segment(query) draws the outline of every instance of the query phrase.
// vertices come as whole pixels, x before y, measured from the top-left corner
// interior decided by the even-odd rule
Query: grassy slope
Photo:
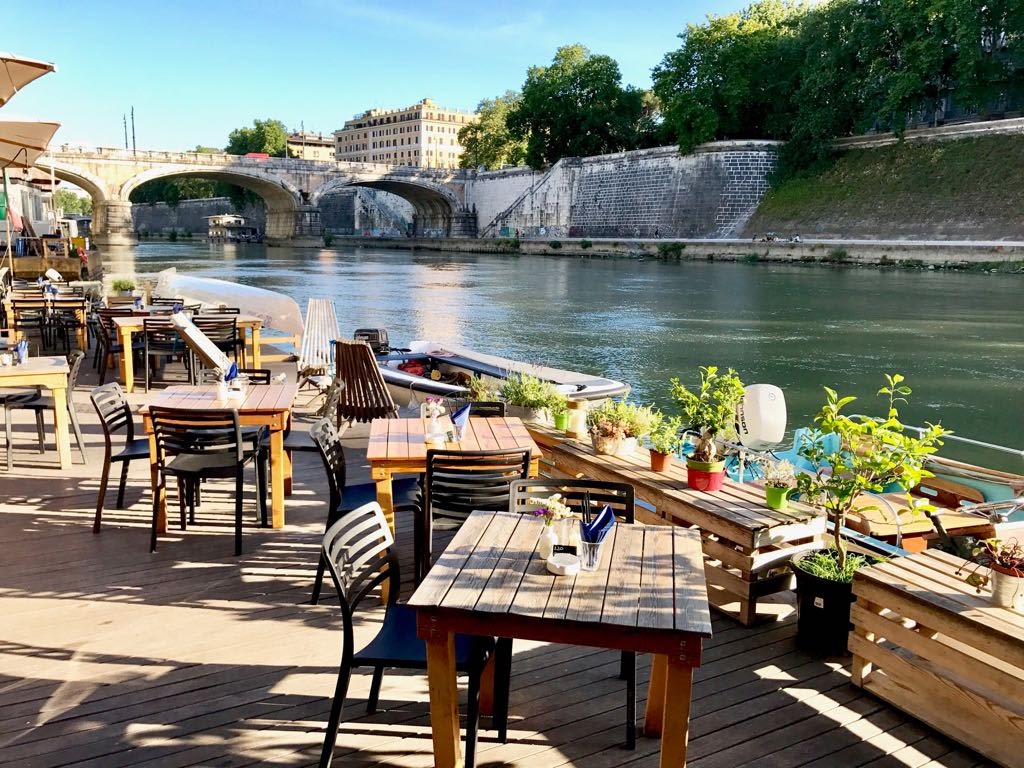
[[[941,143],[917,143],[851,151],[841,156],[833,167],[816,176],[786,181],[767,194],[746,229],[747,236],[772,230],[782,237],[791,235],[862,238],[967,239],[1024,239],[1024,136],[992,136]]]

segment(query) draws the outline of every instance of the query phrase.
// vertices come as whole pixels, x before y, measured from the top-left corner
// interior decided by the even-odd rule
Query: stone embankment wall
[[[208,222],[205,217],[236,212],[229,198],[220,197],[198,200],[184,200],[172,207],[165,203],[132,205],[132,231],[154,234],[166,234],[173,230],[180,233],[189,232],[198,236],[205,236],[208,231]],[[254,206],[247,206],[242,213],[251,225],[265,232],[266,224],[266,209],[261,203]]]
[[[564,158],[542,174],[519,169],[480,174],[467,185],[467,202],[477,209],[482,237],[527,237],[729,237],[742,229],[768,187],[768,178],[777,160],[777,142],[720,142],[704,145],[690,155],[681,155],[674,146],[584,158]]]

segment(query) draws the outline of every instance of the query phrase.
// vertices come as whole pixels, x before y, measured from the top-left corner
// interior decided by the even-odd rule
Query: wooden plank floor
[[[131,470],[126,510],[112,509],[116,493],[110,492],[101,535],[90,532],[103,442],[83,384],[75,395],[86,432],[88,464],[75,452],[71,471],[57,470],[54,450],[35,454],[29,416],[17,415],[15,470],[0,473],[0,766],[307,766],[317,762],[340,652],[340,627],[331,601],[315,607],[308,603],[325,509],[326,485],[317,456],[299,456],[284,531],[257,530],[254,496],[247,495],[243,556],[232,557],[229,486],[210,483],[196,525],[161,537],[157,554],[148,553],[148,469],[139,462]],[[747,629],[719,616],[695,680],[689,764],[698,768],[750,766],[981,766],[985,761],[849,684],[843,664],[812,659],[794,648],[792,607],[778,604],[779,621]],[[517,642],[513,668],[510,738],[503,746],[482,725],[479,766],[657,766],[658,740],[641,738],[635,752],[624,751],[624,695],[615,652]],[[426,681],[422,675],[393,672],[385,677],[378,714],[364,715],[369,675],[355,674],[335,754],[337,766],[432,766]],[[357,643],[371,636],[383,612],[375,604],[359,616]],[[367,479],[356,429],[349,452],[351,483]],[[406,573],[411,573],[411,521],[401,516],[398,541]],[[639,694],[645,697],[649,659],[640,658]]]

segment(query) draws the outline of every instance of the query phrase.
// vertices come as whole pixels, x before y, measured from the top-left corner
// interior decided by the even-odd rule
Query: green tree
[[[206,146],[197,144],[193,152],[204,154],[217,154],[223,152],[223,150],[219,148]]]
[[[532,168],[541,168],[567,156],[586,156],[626,150],[636,147],[638,124],[643,112],[643,93],[630,86],[623,88],[618,64],[608,56],[592,54],[586,47],[577,44],[558,48],[550,66],[529,68],[519,103],[508,113],[507,122],[511,137],[527,141],[526,161]]]
[[[458,133],[459,143],[465,148],[459,162],[462,168],[474,168],[483,166],[490,170],[498,169],[506,165],[520,165],[525,158],[527,143],[526,139],[513,137],[508,127],[507,120],[509,114],[519,103],[521,96],[518,92],[510,90],[493,99],[484,99],[477,106],[478,117],[475,121],[464,126]]]
[[[87,216],[92,214],[92,201],[90,197],[79,195],[67,189],[57,189],[53,196],[53,206],[62,210],[65,215],[85,215]]]
[[[253,127],[243,127],[233,130],[229,135],[225,153],[243,155],[251,152],[264,153],[277,157],[284,157],[286,153],[286,147],[288,132],[285,126],[281,121],[272,119],[262,120],[253,120]]]

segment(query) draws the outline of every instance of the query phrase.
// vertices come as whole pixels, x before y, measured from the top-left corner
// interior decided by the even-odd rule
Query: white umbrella
[[[39,77],[55,70],[55,65],[51,63],[24,58],[10,53],[0,52],[0,106],[5,105],[15,93],[27,84]]]
[[[60,124],[55,122],[29,121],[0,121],[0,168],[11,166],[22,167],[32,167],[40,156],[46,152],[49,143]]]

